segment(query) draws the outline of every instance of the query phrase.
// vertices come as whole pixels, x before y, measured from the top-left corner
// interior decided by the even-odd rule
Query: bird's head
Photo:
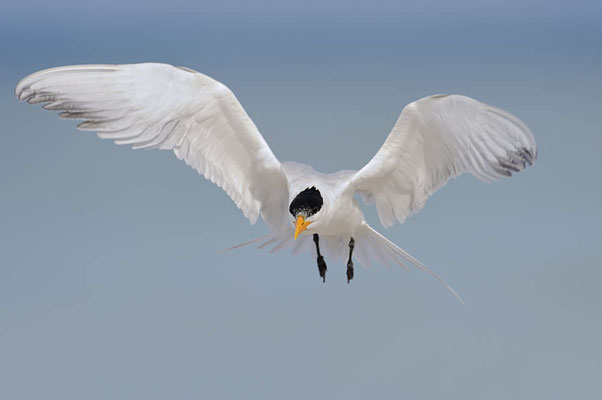
[[[323,199],[319,190],[312,186],[311,188],[307,188],[296,195],[296,196],[292,201],[289,207],[289,211],[296,220],[295,239],[303,231],[314,221],[307,220],[319,212],[323,205]]]

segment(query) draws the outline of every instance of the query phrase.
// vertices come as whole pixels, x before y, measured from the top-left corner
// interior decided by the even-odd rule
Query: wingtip
[[[14,92],[15,97],[21,102],[25,101],[26,99],[24,95],[25,92],[24,87],[24,81],[28,78],[26,77],[19,81],[16,86]]]
[[[17,84],[15,87],[14,94],[16,98],[20,101],[24,101],[23,100],[21,97],[23,90],[24,82],[29,76],[22,78]]]

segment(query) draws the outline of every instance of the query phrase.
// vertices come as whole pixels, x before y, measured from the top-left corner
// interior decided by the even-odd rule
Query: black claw
[[[327,267],[325,262],[323,256],[319,255],[317,259],[318,266],[320,277],[322,278],[323,282],[324,284],[326,275]]]

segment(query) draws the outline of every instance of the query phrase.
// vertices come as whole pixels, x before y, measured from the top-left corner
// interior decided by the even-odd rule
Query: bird
[[[178,158],[225,191],[252,225],[261,217],[269,229],[267,234],[231,248],[255,244],[260,248],[271,246],[273,251],[291,247],[293,254],[308,250],[315,257],[322,282],[326,280],[327,267],[324,255],[345,261],[347,284],[354,278],[354,259],[364,266],[373,264],[413,266],[430,274],[442,283],[461,301],[460,297],[448,283],[416,258],[390,241],[366,222],[359,201],[375,205],[380,223],[387,228],[421,210],[429,197],[451,179],[467,172],[485,183],[511,176],[536,162],[537,151],[533,133],[520,119],[501,109],[462,95],[433,95],[422,98],[405,106],[384,143],[369,162],[359,170],[344,170],[333,173],[320,173],[307,164],[279,161],[233,93],[226,85],[190,68],[159,63],[75,65],[46,69],[27,76],[16,85],[15,94],[18,99],[33,104],[43,104],[44,110],[59,111],[61,118],[83,120],[76,128],[85,131],[94,131],[101,138],[138,149],[172,150]]]

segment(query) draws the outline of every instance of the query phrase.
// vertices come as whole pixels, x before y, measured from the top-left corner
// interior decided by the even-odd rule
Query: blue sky
[[[60,1],[7,3],[0,14],[0,116],[3,120],[0,176],[0,397],[16,399],[308,398],[350,398],[553,399],[598,397],[602,352],[600,210],[602,54],[602,8],[599,2],[434,2],[273,2],[104,2],[96,4]],[[423,210],[399,227],[380,229],[373,209],[366,207],[367,218],[391,239],[445,277],[468,303],[463,307],[437,282],[422,272],[381,268],[359,269],[351,286],[345,283],[345,266],[330,262],[327,283],[322,284],[311,255],[274,254],[250,248],[221,254],[218,250],[263,234],[264,225],[250,226],[224,193],[166,152],[130,150],[75,130],[74,124],[15,100],[12,90],[20,78],[41,68],[78,63],[126,63],[158,60],[202,71],[230,86],[280,159],[307,162],[324,172],[363,166],[379,147],[405,104],[431,93],[460,93],[503,108],[522,118],[534,132],[539,148],[539,163],[511,179],[488,185],[466,175],[453,181],[430,198]]]

